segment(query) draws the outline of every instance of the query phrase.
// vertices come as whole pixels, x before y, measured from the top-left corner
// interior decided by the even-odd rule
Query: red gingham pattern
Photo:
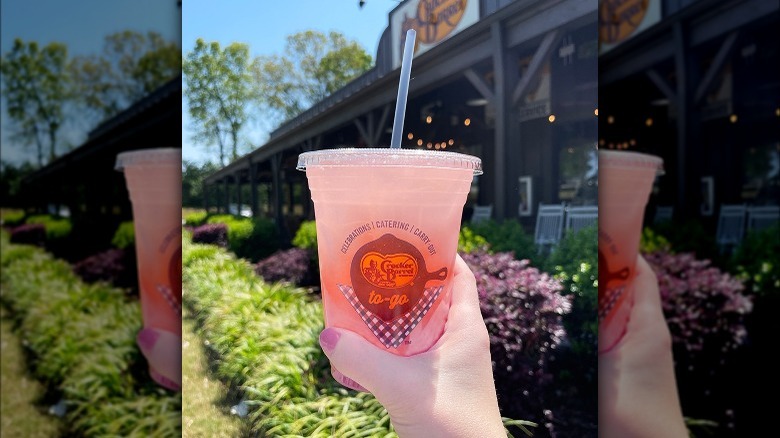
[[[614,288],[608,289],[606,292],[607,296],[606,297],[599,306],[598,313],[598,318],[600,322],[610,313],[616,302],[624,292],[626,286],[621,286]]]
[[[157,284],[157,288],[161,295],[165,298],[168,303],[178,315],[181,315],[181,306],[174,297],[169,287]]]
[[[410,311],[388,323],[377,317],[360,302],[352,286],[339,284],[338,287],[347,300],[372,332],[386,348],[397,348],[419,323],[431,307],[440,294],[444,286],[424,289],[422,298],[418,302]]]

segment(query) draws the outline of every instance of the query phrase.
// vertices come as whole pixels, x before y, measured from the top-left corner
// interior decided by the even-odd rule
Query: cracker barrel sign
[[[644,30],[660,20],[660,0],[599,0],[599,40],[602,53],[614,47]]]
[[[415,47],[415,55],[419,54],[433,47],[442,41],[474,23],[479,19],[478,6],[478,0],[411,0],[396,8],[391,14],[391,23],[393,39],[393,58],[395,67],[399,66],[405,40],[406,30],[415,29],[417,36]]]

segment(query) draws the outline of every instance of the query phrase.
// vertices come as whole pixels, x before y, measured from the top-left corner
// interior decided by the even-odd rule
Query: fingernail
[[[332,351],[336,346],[340,337],[340,333],[332,328],[327,328],[321,332],[319,339],[320,344],[325,351],[328,352]]]
[[[140,331],[137,337],[137,342],[142,350],[151,350],[156,343],[160,333],[154,330],[144,329]]]

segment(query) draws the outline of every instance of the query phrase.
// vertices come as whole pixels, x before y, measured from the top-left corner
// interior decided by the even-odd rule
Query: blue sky
[[[43,45],[56,41],[66,44],[70,55],[80,55],[97,54],[102,50],[103,40],[106,35],[129,29],[141,32],[156,31],[168,39],[179,42],[181,34],[181,21],[176,0],[76,0],[72,1],[58,0],[3,0],[0,4],[0,47],[4,55],[12,46],[15,38],[21,38],[25,41],[37,41]],[[0,124],[0,137],[2,141],[2,159],[17,163],[27,160],[35,161],[35,146],[25,147],[10,145],[7,136],[7,116],[3,108]],[[62,132],[61,135],[70,141],[78,144],[86,134],[71,128],[70,132]]]
[[[388,13],[399,4],[399,0],[367,0],[364,8],[359,8],[357,0],[284,0],[280,1],[258,0],[183,0],[181,19],[175,0],[77,0],[73,1],[53,0],[3,0],[0,4],[0,47],[4,54],[11,47],[14,39],[18,37],[26,41],[35,40],[44,45],[54,41],[66,43],[71,55],[98,54],[102,49],[103,38],[108,34],[127,29],[144,32],[154,30],[175,41],[181,41],[183,52],[190,51],[198,37],[225,45],[235,42],[247,43],[253,56],[279,54],[284,50],[285,38],[289,35],[303,30],[338,31],[359,42],[370,54],[375,55],[380,36],[388,24]],[[7,138],[7,116],[3,109],[0,124],[0,137],[2,141],[2,158],[11,162],[34,161],[36,148],[11,146]],[[192,144],[186,105],[183,101],[182,118],[182,139],[185,159],[203,162],[210,155],[216,162],[216,155],[203,146]],[[267,137],[267,130],[256,121],[247,126],[243,135],[245,142],[258,147]],[[72,143],[79,144],[87,134],[71,127],[70,132],[61,132],[61,137]]]
[[[335,30],[358,42],[374,57],[379,40],[388,23],[388,13],[400,3],[395,0],[367,0],[362,10],[358,5],[358,0],[332,0],[230,1],[186,0],[183,5],[182,45],[185,53],[192,49],[198,37],[208,41],[218,41],[222,46],[235,42],[248,43],[252,56],[282,54],[287,36],[300,31],[311,29],[325,32]],[[183,155],[185,159],[202,162],[210,156],[213,162],[219,160],[214,148],[210,152],[202,145],[196,145],[191,141],[190,122],[185,101],[182,111],[183,124],[182,129]],[[267,138],[267,130],[258,122],[248,124],[243,133],[244,141],[257,147]]]

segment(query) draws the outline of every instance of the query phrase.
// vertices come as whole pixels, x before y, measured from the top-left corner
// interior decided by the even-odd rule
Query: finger
[[[640,254],[637,258],[637,264],[636,268],[637,274],[633,282],[634,294],[634,308],[632,311],[631,319],[636,321],[637,325],[642,326],[648,326],[659,321],[665,321],[663,313],[658,281],[655,273],[647,261]]]
[[[456,258],[453,271],[454,272],[451,296],[451,304],[448,319],[448,331],[457,327],[468,327],[476,322],[483,323],[482,315],[480,310],[479,297],[476,284],[475,276],[461,256],[456,254]]]
[[[370,343],[361,336],[355,333],[345,329],[331,327],[324,330],[320,335],[319,340],[324,352],[330,360],[332,367],[338,370],[333,376],[346,386],[360,390],[352,385],[352,382],[372,392],[382,388],[383,382],[387,382],[388,374],[387,369],[394,367],[399,358],[391,353],[384,351]],[[339,380],[339,373],[348,380]]]

